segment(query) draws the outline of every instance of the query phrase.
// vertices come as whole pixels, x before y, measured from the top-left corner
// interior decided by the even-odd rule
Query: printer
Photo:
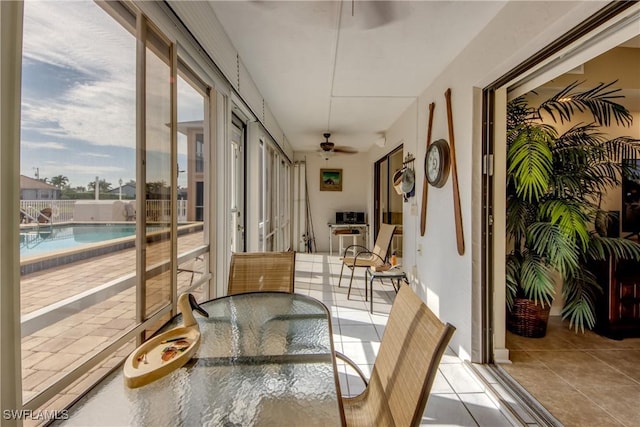
[[[351,211],[349,212],[336,212],[336,217],[335,224],[365,224],[365,212],[355,212]]]

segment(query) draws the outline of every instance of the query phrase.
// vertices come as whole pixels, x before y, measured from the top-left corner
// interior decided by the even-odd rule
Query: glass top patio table
[[[273,292],[242,294],[215,299],[200,305],[210,314],[208,319],[195,314],[202,336],[200,347],[192,360],[183,367],[156,381],[136,389],[130,389],[125,386],[121,367],[113,372],[69,409],[69,418],[61,425],[186,426],[323,426],[344,425],[340,390],[335,362],[329,311],[320,301],[301,295]],[[179,314],[162,327],[161,332],[183,324]]]

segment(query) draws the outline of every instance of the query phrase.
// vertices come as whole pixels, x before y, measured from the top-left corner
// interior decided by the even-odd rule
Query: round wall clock
[[[450,155],[449,144],[443,139],[439,139],[429,145],[425,157],[425,175],[429,184],[439,188],[443,186],[446,182],[448,177],[450,166]]]

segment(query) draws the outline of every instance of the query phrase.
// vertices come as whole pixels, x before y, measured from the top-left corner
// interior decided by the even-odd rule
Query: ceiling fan
[[[353,154],[358,152],[350,147],[345,147],[335,146],[334,142],[329,141],[330,133],[324,133],[325,141],[320,143],[321,153],[332,153]]]

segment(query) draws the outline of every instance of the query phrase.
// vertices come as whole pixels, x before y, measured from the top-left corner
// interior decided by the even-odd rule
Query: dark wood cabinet
[[[627,337],[640,337],[640,263],[636,261],[624,260],[615,261],[611,260],[596,263],[592,270],[596,275],[598,282],[602,287],[603,293],[596,301],[596,313],[597,317],[595,331],[601,334],[614,339],[621,339]]]

